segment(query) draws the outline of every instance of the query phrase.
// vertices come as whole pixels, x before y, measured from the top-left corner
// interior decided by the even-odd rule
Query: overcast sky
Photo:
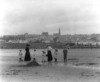
[[[27,33],[32,34],[39,34],[43,32],[49,32],[49,34],[52,34],[59,31],[58,30],[60,27],[62,35],[63,34],[83,34],[100,33],[100,1],[98,0],[0,0],[0,35],[14,34],[23,34],[27,32]]]

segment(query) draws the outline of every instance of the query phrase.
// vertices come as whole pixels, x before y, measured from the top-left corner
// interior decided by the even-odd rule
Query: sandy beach
[[[13,65],[4,67],[2,71],[2,74],[0,74],[1,78],[2,77],[1,81],[2,79],[2,82],[9,82],[7,81],[12,82],[99,82],[100,80],[100,71],[99,69],[95,69],[94,67],[94,69],[83,66],[83,67],[81,66],[77,67],[79,66],[66,65],[66,66],[60,63],[61,64],[51,65],[52,64],[47,65],[35,66],[30,66],[30,67],[19,65]]]
[[[100,82],[100,0],[0,0],[0,82]]]
[[[73,58],[69,58],[67,63],[62,63],[64,62],[60,61],[57,63],[51,62],[53,63],[48,63],[42,64],[41,62],[37,62],[41,65],[37,66],[31,65],[32,66],[28,66],[26,65],[30,62],[23,62],[25,61],[20,62],[18,61],[18,57],[16,56],[5,56],[0,58],[1,61],[0,62],[1,71],[0,72],[0,78],[1,82],[99,82],[100,80],[100,68],[98,64],[94,62],[95,63],[91,62],[92,61],[85,63],[87,62],[78,62],[78,59]],[[69,63],[73,61],[76,63]]]

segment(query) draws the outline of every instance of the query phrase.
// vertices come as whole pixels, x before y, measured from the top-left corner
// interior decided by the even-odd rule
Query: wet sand
[[[74,51],[69,51],[68,57],[68,61],[67,63],[63,63],[63,59],[62,55],[59,55],[58,62],[59,63],[53,63],[55,62],[49,63],[45,62],[47,63],[43,64],[41,62],[41,56],[37,56],[37,60],[39,64],[40,65],[34,65],[34,63],[27,62],[21,61],[23,62],[19,62],[18,57],[17,50],[16,53],[15,53],[11,51],[7,50],[5,52],[5,49],[2,56],[0,56],[0,80],[1,80],[0,82],[100,82],[100,65],[99,50],[95,52],[92,50],[88,50],[90,51],[83,50],[78,52]],[[40,53],[40,52],[41,51],[37,52]],[[9,54],[11,56],[8,56]],[[6,55],[7,53],[8,55]],[[60,52],[61,54],[61,51]],[[91,52],[92,51],[94,52]],[[16,56],[13,56],[14,55]]]
[[[100,67],[99,69],[96,65],[95,67],[96,64],[90,63],[92,64],[84,63],[82,64],[78,62],[78,64],[66,63],[60,62],[56,63],[52,62],[53,63],[47,63],[43,64],[40,62],[39,61],[40,65],[39,66],[29,65],[31,66],[26,65],[31,62],[23,62],[25,61],[20,62],[15,59],[17,61],[13,61],[14,59],[11,59],[14,57],[5,57],[6,61],[10,61],[7,63],[8,62],[4,63],[1,63],[1,69],[2,69],[0,73],[1,81],[4,82],[9,82],[7,81],[12,82],[99,82],[100,80]],[[80,59],[76,60],[78,59],[69,59],[69,61],[77,61]]]

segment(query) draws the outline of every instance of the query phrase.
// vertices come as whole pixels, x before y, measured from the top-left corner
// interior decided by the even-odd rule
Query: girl
[[[45,63],[46,61],[46,52],[44,51],[42,51],[42,63]]]
[[[57,62],[58,50],[59,49],[55,49],[54,54],[54,61]]]
[[[33,60],[36,60],[36,49],[34,49],[33,58]]]
[[[22,50],[19,50],[19,61],[23,61],[22,56],[23,55]]]

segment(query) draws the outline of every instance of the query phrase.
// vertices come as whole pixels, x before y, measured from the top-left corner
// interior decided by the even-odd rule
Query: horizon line
[[[100,33],[89,33],[91,34],[81,33],[82,34],[79,33],[75,34],[77,33],[72,34],[70,33],[68,34],[60,34],[63,35],[89,35],[96,34],[100,34]],[[25,33],[21,34],[8,34],[0,35],[1,38],[1,36],[5,36],[16,35],[24,35]],[[28,35],[40,35],[43,33],[38,34],[34,34],[30,33],[30,34],[28,32]],[[53,35],[55,33],[51,34],[47,33],[49,34],[47,35]],[[27,32],[26,31],[26,33],[27,33]]]

